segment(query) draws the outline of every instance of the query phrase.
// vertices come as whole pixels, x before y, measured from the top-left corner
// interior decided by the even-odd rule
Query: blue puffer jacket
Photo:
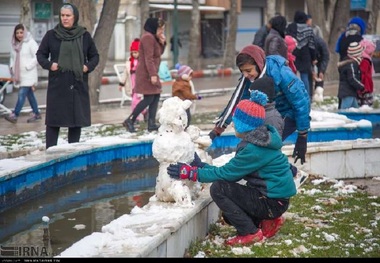
[[[298,76],[294,74],[286,64],[286,60],[282,57],[278,55],[271,55],[266,57],[266,75],[272,78],[275,84],[276,97],[275,101],[277,109],[283,117],[288,117],[296,121],[296,126],[298,131],[307,131],[310,127],[310,103],[308,94],[303,83]]]

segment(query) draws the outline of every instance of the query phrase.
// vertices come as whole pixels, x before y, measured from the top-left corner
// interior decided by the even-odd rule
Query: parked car
[[[376,46],[376,48],[372,58],[373,63],[375,71],[375,73],[380,73],[380,35],[363,35],[363,39],[364,38],[368,39],[374,42]]]

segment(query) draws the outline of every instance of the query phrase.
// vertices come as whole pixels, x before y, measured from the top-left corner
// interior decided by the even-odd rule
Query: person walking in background
[[[364,86],[364,91],[358,91],[358,102],[359,106],[367,105],[368,106],[373,106],[373,92],[374,90],[373,75],[375,72],[374,67],[372,61],[372,56],[376,48],[376,46],[372,41],[367,39],[363,39],[360,43],[364,49],[362,55],[362,60],[359,67],[361,74],[361,81]]]
[[[309,81],[312,77],[312,66],[316,64],[316,59],[315,42],[313,30],[310,26],[306,24],[307,19],[307,15],[302,11],[296,11],[294,17],[294,21],[288,25],[286,32],[287,35],[291,35],[293,37],[297,40],[297,46],[293,53],[296,57],[295,64],[297,70],[300,74],[300,77],[304,84],[307,90],[310,97],[312,96],[312,89]]]
[[[285,41],[285,31],[287,24],[286,18],[283,16],[279,16],[272,17],[270,21],[271,27],[271,28],[265,40],[264,49],[266,55],[280,55],[284,57],[286,59],[288,59],[288,55],[287,48]]]
[[[132,42],[130,46],[130,58],[127,60],[123,74],[123,78],[119,84],[119,90],[126,89],[126,93],[129,89],[131,93],[131,110],[133,111],[142,98],[142,95],[135,92],[135,87],[136,69],[138,64],[140,39],[136,37]],[[146,119],[147,110],[145,110],[137,117],[137,121],[141,121]]]
[[[342,61],[338,62],[339,80],[338,96],[339,102],[338,109],[359,108],[357,97],[358,92],[364,92],[364,86],[362,82],[361,83],[361,78],[359,66],[362,60],[362,53],[364,48],[360,43],[356,42],[352,42],[349,46],[347,52],[347,56]]]
[[[335,50],[339,55],[339,61],[341,61],[347,57],[347,51],[350,44],[350,43],[355,42],[359,43],[362,40],[366,30],[366,26],[365,22],[362,18],[358,17],[352,17],[348,23],[345,31],[341,33],[336,43]]]
[[[174,37],[173,35],[170,39],[170,51],[173,52],[174,52]],[[182,48],[182,44],[179,37],[177,37],[177,50],[179,53],[179,49]]]
[[[250,95],[250,99],[241,100],[237,105],[233,114],[233,125],[236,137],[241,139],[236,148],[235,156],[227,163],[219,167],[198,161],[191,165],[182,163],[170,164],[167,169],[168,174],[174,179],[197,181],[204,183],[211,183],[210,194],[213,200],[220,209],[225,222],[236,229],[238,235],[227,240],[226,244],[231,246],[240,245],[247,245],[260,242],[275,235],[284,223],[285,219],[282,215],[289,207],[290,198],[296,194],[296,189],[291,172],[289,168],[288,157],[281,152],[282,144],[281,137],[274,126],[264,124],[266,113],[264,107],[267,101],[267,95],[254,89]],[[238,183],[243,179],[247,182],[244,184]]]
[[[13,112],[4,118],[10,122],[16,123],[26,99],[27,97],[33,112],[33,116],[27,120],[28,123],[36,121],[41,119],[41,117],[36,98],[34,94],[35,89],[38,82],[38,72],[37,68],[38,64],[36,57],[36,53],[38,49],[38,44],[33,38],[31,34],[23,24],[19,24],[15,26],[11,42],[10,67],[13,77],[14,86],[19,87],[17,102]]]
[[[59,133],[61,127],[68,127],[68,142],[71,143],[79,142],[81,134],[82,127],[86,127],[91,125],[91,116],[89,90],[88,83],[89,73],[93,71],[98,64],[99,60],[99,54],[90,33],[83,27],[78,25],[79,15],[77,7],[69,3],[65,3],[60,9],[59,22],[54,29],[47,31],[41,42],[37,54],[37,60],[43,69],[49,70],[46,104],[46,116],[45,120],[46,128],[46,149],[51,147],[57,145]]]
[[[285,42],[287,46],[288,60],[288,65],[291,69],[294,74],[297,74],[297,70],[295,64],[295,60],[296,58],[293,53],[297,45],[297,43],[296,39],[289,35],[286,35],[285,38]]]
[[[323,39],[323,34],[321,29],[318,25],[314,24],[313,25],[312,18],[312,17],[309,13],[307,16],[306,24],[310,26],[313,30],[314,36],[316,36]]]
[[[256,45],[264,49],[265,41],[266,38],[269,33],[272,26],[270,20],[265,24],[255,33],[254,38],[252,44],[255,45]],[[275,16],[279,16],[281,14],[277,12],[276,11]]]
[[[143,99],[141,100],[128,118],[124,120],[123,125],[128,131],[132,133],[136,132],[134,124],[139,114],[148,107],[148,131],[157,131],[159,127],[155,124],[158,106],[162,89],[161,83],[158,74],[161,61],[161,56],[165,50],[166,42],[166,38],[164,34],[165,24],[165,20],[158,18],[148,18],[143,26],[145,31],[140,38],[139,61],[136,71],[136,79],[135,92],[143,95]]]
[[[177,76],[172,86],[172,96],[176,96],[183,100],[200,100],[201,96],[194,94],[193,95],[192,80],[192,75],[193,71],[189,66],[185,65],[181,65],[178,71]],[[191,115],[190,108],[186,109],[186,110],[188,121],[186,128],[190,125],[191,121]]]
[[[323,100],[324,82],[325,73],[327,69],[330,58],[330,54],[327,43],[321,38],[319,36],[315,36],[316,52],[317,63],[315,65],[312,80],[311,79],[311,84],[315,81],[314,90],[313,101],[318,102],[322,102]]]
[[[262,48],[264,48],[265,44],[265,40],[270,31],[271,27],[270,21],[267,21],[269,22],[265,24],[255,33],[254,38],[252,44],[259,46]]]

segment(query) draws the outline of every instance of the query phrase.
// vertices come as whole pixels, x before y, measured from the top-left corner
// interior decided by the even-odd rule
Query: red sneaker
[[[264,237],[261,229],[259,229],[259,231],[254,234],[251,234],[243,236],[239,236],[239,235],[226,241],[226,244],[231,246],[240,245],[246,245],[251,244],[262,241]]]
[[[262,232],[264,237],[269,238],[275,235],[279,230],[284,223],[285,222],[285,218],[282,216],[279,217],[271,220],[264,220],[261,222],[261,226]]]

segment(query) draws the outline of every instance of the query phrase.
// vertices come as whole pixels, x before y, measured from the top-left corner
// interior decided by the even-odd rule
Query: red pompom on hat
[[[130,50],[131,52],[134,51],[139,51],[140,38],[139,40],[139,38],[135,38],[131,44],[130,46]]]

